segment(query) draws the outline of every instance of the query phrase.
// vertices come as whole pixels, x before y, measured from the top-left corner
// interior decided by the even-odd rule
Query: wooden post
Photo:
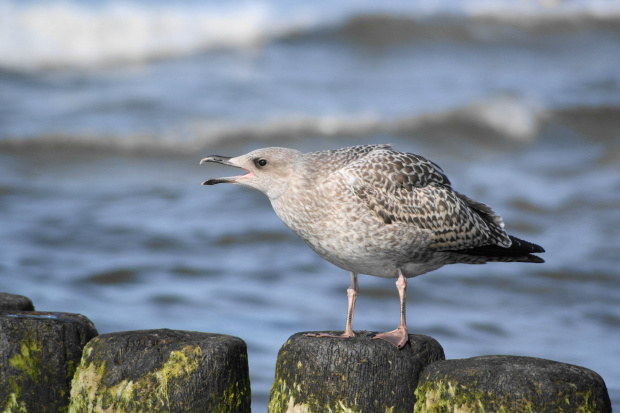
[[[414,393],[420,372],[430,363],[444,359],[444,352],[438,342],[431,337],[420,335],[409,335],[409,341],[401,351],[393,345],[382,340],[373,340],[371,332],[357,331],[352,338],[329,338],[307,337],[304,332],[293,335],[280,349],[276,364],[275,379],[271,389],[268,409],[270,413],[307,411],[312,412],[412,412],[415,404]],[[329,334],[341,334],[341,332],[325,332]]]
[[[34,311],[34,307],[32,301],[28,298],[24,296],[1,292],[0,293],[0,311],[4,310],[17,311]]]
[[[83,347],[97,332],[91,321],[82,315],[66,313],[17,311],[3,310],[0,314],[0,412],[66,412],[69,404],[70,383],[81,356]]]
[[[239,338],[217,334],[160,329],[156,330],[130,331],[100,335],[85,347],[82,360],[75,375],[71,392],[70,412],[79,413],[104,411],[124,413],[165,411],[170,412],[250,412],[250,387],[246,343]]]
[[[550,412],[593,412],[602,413],[611,412],[611,404],[604,381],[597,373],[586,368],[558,362],[536,358],[512,356],[483,356],[467,359],[439,361],[428,366],[421,375],[416,395],[418,400],[415,413],[448,412]]]

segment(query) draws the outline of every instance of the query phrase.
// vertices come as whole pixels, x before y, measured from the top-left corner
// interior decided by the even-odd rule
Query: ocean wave
[[[369,43],[386,43],[423,40],[498,41],[514,38],[515,30],[533,34],[574,32],[584,30],[620,33],[620,5],[615,2],[569,2],[543,8],[535,2],[495,2],[463,1],[454,6],[429,9],[404,5],[400,8],[328,7],[324,4],[279,8],[273,3],[228,3],[224,5],[191,2],[155,3],[108,1],[85,4],[71,1],[21,2],[14,0],[0,0],[0,70],[25,71],[65,68],[88,68],[140,62],[149,60],[190,55],[216,49],[245,50],[292,38],[322,39],[337,36]]]
[[[243,123],[204,122],[158,136],[138,134],[119,136],[57,134],[20,138],[6,138],[0,140],[0,152],[25,154],[50,153],[113,153],[143,155],[190,155],[209,147],[224,144],[254,142],[269,143],[321,137],[362,138],[380,134],[424,137],[428,136],[434,139],[439,136],[444,136],[448,139],[470,140],[478,143],[501,142],[530,143],[535,141],[549,114],[538,105],[508,96],[502,96],[442,112],[424,113],[393,118],[387,118],[369,114],[342,116],[284,116],[274,119]]]
[[[514,43],[526,40],[538,41],[540,36],[549,35],[562,35],[579,32],[620,34],[620,10],[614,13],[602,14],[586,12],[579,14],[575,13],[539,14],[501,14],[474,10],[466,15],[438,15],[421,18],[407,15],[364,15],[354,16],[340,23],[337,27],[330,29],[331,33],[366,44],[374,45],[378,44],[382,45],[407,42],[436,41],[466,43]]]
[[[290,20],[280,22],[269,7],[259,4],[238,8],[192,5],[177,6],[177,3],[156,5],[135,3],[105,2],[97,6],[68,2],[27,3],[23,5],[12,1],[0,0],[0,68],[16,71],[40,69],[73,67],[86,68],[123,63],[139,62],[151,59],[188,55],[211,49],[241,49],[254,47],[273,38],[283,36],[291,30],[299,30],[305,27],[304,15],[289,16]]]

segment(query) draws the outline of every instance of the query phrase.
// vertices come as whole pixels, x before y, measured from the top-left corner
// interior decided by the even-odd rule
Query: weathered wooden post
[[[81,356],[83,347],[97,332],[91,321],[79,314],[9,310],[0,310],[0,412],[66,412],[69,404],[70,383]]]
[[[100,411],[125,413],[162,411],[171,412],[250,412],[250,387],[246,343],[239,338],[225,335],[162,329],[103,334],[92,340],[84,349],[82,360],[75,375],[71,392],[70,412],[79,413]]]
[[[34,306],[31,300],[27,297],[21,295],[17,295],[3,292],[0,292],[0,310],[23,311],[34,311]]]
[[[443,349],[435,339],[422,335],[409,335],[409,341],[401,351],[385,341],[372,339],[372,333],[358,330],[354,338],[326,338],[308,337],[303,333],[294,334],[280,349],[276,364],[275,379],[271,389],[268,409],[269,413],[290,412],[394,412],[412,412],[415,404],[414,394],[421,371],[430,363],[444,359]],[[339,332],[325,332],[334,335]]]
[[[415,413],[466,412],[535,412],[540,413],[551,412],[593,412],[602,413],[611,412],[611,404],[604,381],[598,374],[593,371],[583,367],[537,358],[512,356],[482,356],[468,359],[448,360],[436,362],[428,366],[421,375],[416,395],[418,400]]]

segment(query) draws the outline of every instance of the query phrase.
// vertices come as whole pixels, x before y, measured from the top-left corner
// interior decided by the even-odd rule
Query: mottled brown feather
[[[350,178],[354,194],[367,205],[386,226],[395,223],[406,223],[420,230],[428,230],[433,232],[433,241],[430,247],[437,251],[447,251],[464,250],[486,245],[511,246],[511,240],[503,229],[502,220],[487,206],[458,193],[451,188],[451,183],[438,165],[418,155],[394,151],[386,148],[377,148],[347,165],[342,171]]]

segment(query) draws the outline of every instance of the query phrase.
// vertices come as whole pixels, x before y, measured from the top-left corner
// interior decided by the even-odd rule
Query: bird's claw
[[[404,347],[408,340],[408,333],[406,329],[400,327],[395,330],[389,332],[379,333],[374,336],[373,339],[380,339],[388,342],[394,345],[399,349]]]

